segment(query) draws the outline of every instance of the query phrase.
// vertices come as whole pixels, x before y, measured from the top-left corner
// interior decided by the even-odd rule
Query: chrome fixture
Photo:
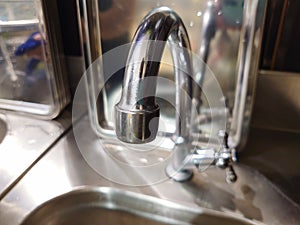
[[[221,130],[219,133],[220,142],[222,143],[221,146],[217,146],[214,148],[207,148],[203,149],[195,146],[195,150],[192,150],[192,146],[187,143],[182,142],[178,137],[174,150],[173,159],[166,169],[167,175],[176,181],[184,181],[190,178],[192,174],[193,169],[197,168],[200,172],[204,170],[213,165],[221,169],[226,169],[226,181],[231,184],[237,180],[237,176],[233,168],[233,163],[237,162],[236,150],[228,147],[228,134],[224,131]],[[187,151],[192,153],[184,155],[181,153]]]
[[[158,128],[159,107],[156,103],[155,97],[157,84],[155,78],[158,74],[161,59],[166,41],[169,41],[173,59],[176,82],[176,106],[179,112],[176,116],[176,136],[184,138],[187,138],[189,130],[191,103],[188,96],[192,91],[190,75],[183,74],[186,70],[188,74],[192,74],[191,58],[190,53],[191,49],[189,39],[185,28],[179,16],[173,11],[165,6],[152,11],[143,21],[137,30],[127,61],[127,68],[126,68],[121,100],[115,107],[115,119],[116,133],[119,139],[125,142],[132,143],[144,143],[149,142],[155,139]],[[186,90],[188,94],[183,96],[182,90]],[[183,56],[184,62],[181,61],[179,55]]]
[[[193,96],[195,101],[192,103],[196,104],[196,109],[200,111],[201,103],[201,89],[196,87],[202,87],[206,70],[207,65],[211,42],[214,37],[216,33],[216,9],[215,5],[212,1],[208,1],[207,4],[203,17],[202,29],[201,36],[201,40],[198,52],[200,58],[203,62],[201,65],[201,69],[199,74],[195,77],[196,83],[200,85],[198,86],[199,85],[194,86],[194,91]]]
[[[134,36],[135,27],[139,25],[137,21],[141,21],[145,13],[161,5],[171,8],[179,14],[186,27],[194,54],[203,61],[194,67],[194,79],[201,87],[209,87],[209,72],[214,74],[225,97],[227,130],[229,135],[229,146],[241,151],[246,140],[253,100],[260,50],[264,16],[266,1],[253,0],[245,1],[215,1],[211,0],[181,1],[136,1],[135,7],[127,8],[127,2],[123,1],[116,7],[111,7],[110,11],[113,18],[122,12],[122,18],[113,21],[102,13],[108,9],[103,6],[99,6],[97,1],[82,0],[80,17],[83,22],[82,30],[85,37],[83,47],[87,49],[85,59],[89,66],[102,55],[107,56],[106,52],[108,48],[122,46],[130,41],[129,38]],[[116,105],[115,96],[119,97],[121,88],[113,90],[99,89],[105,81],[105,76],[101,69],[102,61],[97,68],[93,68],[93,72],[87,80],[88,90],[88,106],[92,127],[100,138],[115,138],[113,111],[112,105]],[[191,125],[190,131],[198,134],[201,129],[201,138],[216,136],[219,130],[224,128],[218,128],[211,132],[212,118],[218,117],[220,111],[217,107],[212,109],[207,103],[197,85],[193,89],[193,105],[202,113],[198,117],[192,113],[192,121],[200,121]],[[172,68],[165,64],[160,64],[161,75],[170,79],[174,76]],[[171,129],[163,129],[158,131],[158,136],[172,136],[175,129],[173,125]],[[157,95],[166,96],[173,96],[158,82]],[[164,110],[160,110],[161,118],[168,118],[168,122],[176,118],[166,114]],[[118,76],[118,84],[122,83],[123,76]],[[122,62],[122,69],[125,65],[126,58],[128,52]],[[106,46],[106,50],[102,51],[101,46]],[[107,38],[112,34],[117,36]]]
[[[84,31],[87,50],[86,58],[89,65],[99,57],[99,64],[89,71],[86,81],[88,88],[88,104],[91,126],[101,140],[116,139],[116,134],[121,141],[134,144],[151,142],[148,146],[153,147],[154,139],[166,141],[163,146],[169,151],[174,150],[172,162],[167,170],[168,174],[176,180],[184,180],[190,178],[192,169],[197,168],[201,170],[212,164],[222,168],[227,168],[228,180],[234,181],[236,177],[232,169],[232,164],[236,161],[235,150],[240,151],[245,140],[251,113],[257,68],[260,49],[265,5],[265,1],[252,0],[243,2],[234,0],[234,6],[226,1],[200,0],[196,1],[164,3],[164,7],[153,9],[160,5],[153,2],[138,2],[136,6],[138,10],[132,11],[114,23],[115,31],[124,31],[122,24],[126,21],[127,27],[121,37],[107,38],[111,31],[110,26],[111,21],[103,16],[104,9],[97,7],[97,1],[89,1],[83,0],[82,8],[84,21]],[[114,63],[115,58],[107,60],[113,63],[113,68],[125,69],[125,79],[118,75],[119,85],[124,80],[122,94],[120,94],[121,88],[116,90],[102,88],[106,82],[105,77],[112,75],[103,73],[103,58],[112,56],[104,54],[101,60],[101,46],[119,46],[134,36],[134,27],[140,27],[137,31],[130,51],[125,53],[125,57]],[[175,110],[165,107],[160,111],[154,96],[172,96],[172,89],[164,90],[164,85],[156,81],[159,69],[162,76],[172,80],[175,72],[176,88],[176,109],[179,115],[173,114]],[[202,95],[196,84],[211,91],[211,72],[215,75],[218,86],[222,93],[215,102],[221,101],[222,105],[211,106],[206,96]],[[173,61],[173,70],[161,62],[168,57],[162,58],[163,50],[167,40]],[[173,124],[170,129],[163,128],[158,130],[158,115],[162,119]],[[193,59],[193,68],[191,64],[191,54],[187,53],[189,44],[189,38],[191,47],[197,55]],[[142,20],[143,13],[151,11],[140,26],[137,22]],[[201,59],[208,66],[195,63],[195,58]],[[110,106],[116,104],[119,96],[123,96],[114,109]],[[222,134],[219,141],[217,137],[219,130]],[[193,83],[191,78],[186,74],[193,74]],[[192,10],[193,14],[185,13]],[[202,145],[209,142],[209,146]]]
[[[198,149],[193,152],[189,135],[189,131],[191,115],[191,103],[190,96],[192,92],[192,81],[190,77],[192,70],[189,39],[183,23],[178,15],[173,11],[166,7],[161,7],[152,11],[144,18],[137,31],[131,47],[127,61],[127,65],[123,87],[121,100],[115,107],[115,127],[117,136],[121,141],[135,144],[146,143],[155,139],[157,133],[158,127],[159,108],[155,101],[156,89],[156,80],[165,43],[168,40],[173,59],[176,82],[176,105],[178,113],[176,116],[176,131],[173,139],[175,143],[175,145],[172,163],[167,167],[167,174],[174,179],[178,181],[184,181],[191,177],[193,168],[200,168],[214,164],[221,168],[228,168],[227,175],[227,180],[232,182],[236,180],[236,176],[231,165],[235,158],[235,154],[230,150],[227,143],[228,136],[224,130],[221,134],[223,144],[220,149],[217,147],[213,149]],[[178,55],[184,56],[183,64]],[[182,90],[185,90],[188,94],[184,95]],[[175,46],[180,47],[178,51]],[[187,74],[181,71],[187,71]]]
[[[196,110],[192,111],[192,121],[196,121],[191,128],[194,133],[200,132],[197,126],[205,120],[210,121],[212,116],[211,117],[210,109],[208,114],[203,112],[208,110],[203,110],[202,105],[202,92],[201,87],[203,87],[204,83],[205,74],[208,66],[208,60],[210,52],[211,43],[216,34],[217,27],[216,26],[216,13],[217,15],[216,7],[214,2],[209,0],[206,4],[205,9],[203,16],[201,34],[200,42],[199,46],[197,50],[198,51],[199,59],[203,61],[196,66],[199,66],[199,72],[194,74],[195,83],[198,84],[193,86],[193,104]],[[201,115],[199,114],[201,110]]]

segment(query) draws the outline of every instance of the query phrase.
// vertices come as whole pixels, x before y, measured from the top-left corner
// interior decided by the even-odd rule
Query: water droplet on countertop
[[[202,16],[202,12],[200,11],[198,11],[197,14],[198,17]]]
[[[189,25],[191,27],[195,26],[194,25],[194,22],[192,20]]]
[[[37,142],[36,141],[35,139],[31,139],[30,140],[29,139],[27,143],[29,144],[33,144]]]
[[[140,158],[140,162],[144,163],[145,164],[149,163],[147,162],[149,161],[145,158]]]

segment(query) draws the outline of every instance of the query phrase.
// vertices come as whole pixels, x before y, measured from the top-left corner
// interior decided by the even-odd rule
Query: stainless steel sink
[[[43,204],[26,217],[22,225],[75,225],[80,224],[98,225],[102,224],[109,225],[121,224],[123,225],[142,224],[149,225],[172,224],[182,224],[229,225],[241,225],[256,224],[249,220],[237,218],[221,213],[206,209],[198,208],[191,208],[156,198],[135,193],[112,188],[100,187],[102,188],[80,188],[55,198]]]

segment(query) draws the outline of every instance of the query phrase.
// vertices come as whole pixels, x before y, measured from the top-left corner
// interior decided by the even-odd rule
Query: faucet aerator
[[[158,105],[154,106],[155,107],[140,110],[134,109],[124,109],[119,104],[115,106],[115,116],[116,126],[115,128],[118,139],[124,142],[134,144],[140,144],[147,143],[152,141],[156,138],[158,129],[159,121],[160,110]]]

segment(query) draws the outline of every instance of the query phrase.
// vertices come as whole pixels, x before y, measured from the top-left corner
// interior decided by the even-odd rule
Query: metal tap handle
[[[224,148],[229,149],[228,142],[228,133],[226,131],[222,130],[220,130],[218,134],[220,141],[222,144],[222,148]]]
[[[237,181],[237,176],[234,170],[232,165],[229,165],[226,169],[226,179],[227,183],[233,183]]]
[[[237,161],[236,153],[235,149],[230,149],[228,145],[228,133],[222,130],[219,132],[219,136],[220,138],[222,143],[221,150],[217,153],[216,160],[216,166],[222,169],[225,169],[226,171],[226,180],[228,183],[232,183],[236,181],[237,180],[237,176],[233,168],[233,163]]]

